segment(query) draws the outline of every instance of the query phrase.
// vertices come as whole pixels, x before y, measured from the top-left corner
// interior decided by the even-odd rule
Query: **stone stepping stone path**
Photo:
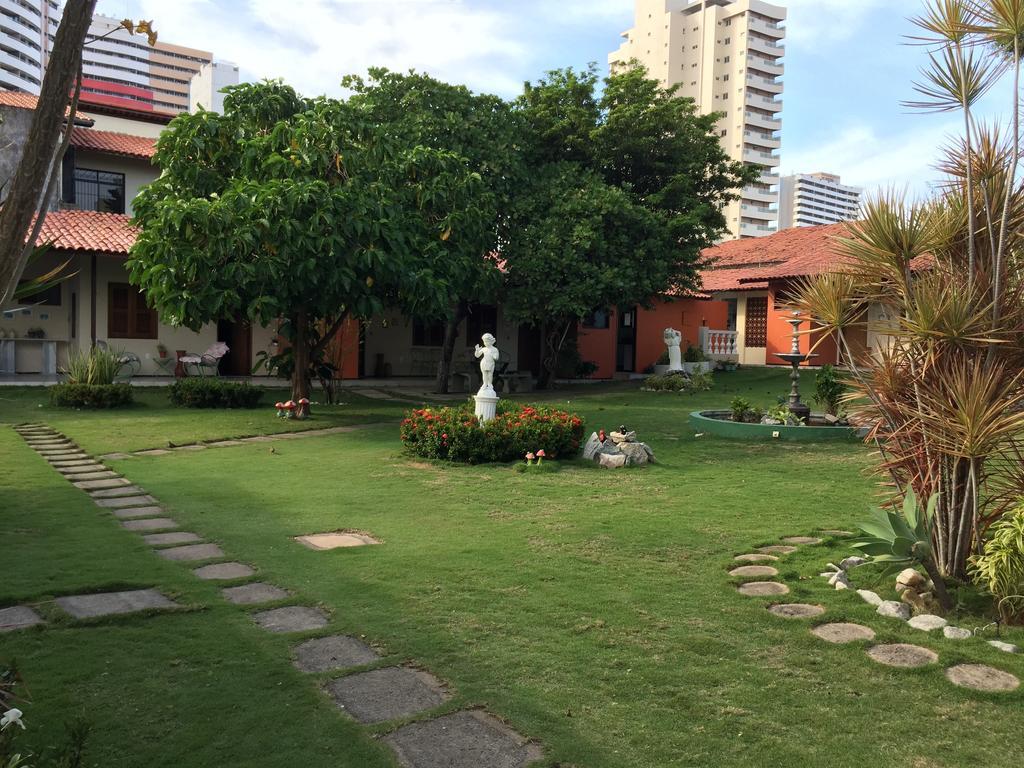
[[[274,602],[290,597],[292,593],[286,590],[264,582],[255,582],[222,589],[222,594],[228,602],[241,605]]]
[[[835,644],[845,644],[860,641],[871,641],[876,637],[875,632],[869,627],[853,623],[836,622],[817,626],[811,630],[812,634],[827,642]]]
[[[251,577],[257,572],[248,565],[236,562],[225,562],[207,565],[194,569],[193,574],[198,578],[202,580],[233,580]]]
[[[766,582],[756,581],[742,584],[738,587],[739,593],[746,596],[758,597],[767,596],[775,596],[789,593],[789,587],[779,582]]]
[[[378,540],[364,533],[348,531],[341,531],[328,533],[313,534],[295,537],[296,540],[312,550],[322,551],[343,548],[358,547],[381,544]]]
[[[813,537],[803,536],[782,537],[781,541],[785,544],[794,545],[816,545],[822,543],[822,539]]]
[[[785,618],[792,619],[799,619],[815,617],[823,614],[825,611],[824,607],[817,605],[794,603],[792,604],[778,604],[770,606],[768,609],[772,614]]]
[[[1016,690],[1020,684],[1018,677],[986,665],[976,664],[959,664],[946,670],[945,675],[950,682],[957,686],[985,692],[1007,692]]]
[[[64,611],[73,617],[78,619],[130,613],[153,609],[176,608],[180,606],[154,589],[89,594],[56,598],[55,603]]]
[[[8,632],[26,628],[44,623],[42,617],[31,608],[27,606],[15,606],[7,608],[0,608],[0,633]]]
[[[915,668],[927,666],[938,662],[938,655],[929,649],[914,645],[899,643],[895,644],[886,644],[873,646],[867,650],[867,655],[876,662],[889,666],[903,668]]]
[[[363,724],[376,724],[419,714],[439,706],[450,698],[443,685],[431,675],[423,671],[407,667],[389,667],[347,676],[330,682],[326,688],[341,709],[354,719]]]
[[[797,551],[797,546],[779,545],[771,545],[757,548],[759,553],[774,555],[783,555],[790,554]]]
[[[251,616],[258,626],[270,632],[277,633],[288,633],[308,631],[322,628],[328,624],[328,616],[321,609],[305,606],[286,606],[256,613]]]
[[[381,658],[375,651],[358,639],[343,635],[335,635],[308,640],[298,645],[293,649],[294,657],[293,663],[301,672],[318,673],[342,670],[374,663]]]
[[[751,553],[749,554],[744,554],[734,557],[734,561],[738,562],[753,563],[775,562],[780,558],[769,554]]]
[[[772,577],[777,576],[779,572],[776,568],[770,566],[756,565],[749,565],[735,568],[729,571],[730,575],[736,577],[755,577],[759,578],[764,577]]]
[[[481,711],[463,711],[428,721],[409,724],[386,736],[384,741],[391,746],[403,768],[523,768],[543,758],[543,752],[539,746],[528,741],[495,718]]]
[[[154,497],[79,449],[73,442],[43,425],[21,425],[14,428],[61,476],[92,497],[95,504],[118,520],[124,530],[140,533],[158,557],[184,563],[226,558],[222,549],[215,543],[203,543],[199,534],[174,530],[179,524],[167,515]],[[542,750],[491,715],[480,711],[461,711],[438,718],[409,724],[390,733],[385,740],[405,768],[521,768],[542,758]],[[428,672],[410,667],[387,667],[341,677],[326,684],[337,705],[356,721],[371,725],[428,712],[451,698],[444,686]],[[308,639],[293,647],[293,665],[307,673],[341,672],[380,662],[381,656],[361,640],[344,634]],[[182,607],[155,588],[59,597],[56,605],[76,620]],[[251,613],[256,626],[273,633],[311,632],[328,626],[329,617],[321,608],[292,604]],[[159,449],[105,455],[102,459],[126,459],[136,456],[162,456],[177,451],[190,451],[350,432],[366,427],[351,426]],[[258,605],[292,598],[293,592],[258,580],[222,588],[223,599],[237,605]],[[376,545],[382,543],[365,532],[345,530],[295,537],[305,546],[318,551]],[[204,563],[191,571],[198,579],[210,581],[243,581],[256,576],[256,568],[238,561]],[[0,609],[0,633],[44,624],[43,618],[27,605]],[[764,562],[777,558],[758,555],[738,562]]]
[[[155,550],[158,555],[167,560],[178,562],[190,562],[216,559],[224,557],[224,553],[218,545],[213,543],[203,543]]]
[[[194,452],[214,448],[232,447],[255,443],[267,443],[285,440],[293,440],[347,433],[366,429],[374,425],[351,425],[305,430],[267,435],[254,436],[183,445],[177,445],[167,448],[157,448],[141,450],[128,453],[120,452],[105,454],[98,458],[105,460],[122,460],[134,457],[163,456],[178,452]]]

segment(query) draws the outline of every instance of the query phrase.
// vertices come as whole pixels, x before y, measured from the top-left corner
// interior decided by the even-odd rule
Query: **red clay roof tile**
[[[59,251],[85,251],[105,253],[116,255],[126,255],[135,240],[137,231],[135,227],[131,226],[127,215],[76,210],[62,210],[48,213],[44,221],[37,244],[52,242],[55,249]]]
[[[156,139],[152,138],[86,128],[74,127],[72,133],[71,145],[77,148],[109,154],[140,159],[151,159],[155,153]]]

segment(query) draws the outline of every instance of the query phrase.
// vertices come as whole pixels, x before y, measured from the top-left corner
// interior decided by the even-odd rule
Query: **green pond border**
[[[691,411],[689,420],[697,432],[725,438],[762,442],[781,440],[797,442],[813,442],[842,440],[847,441],[860,440],[857,427],[797,426],[773,425],[734,422],[730,419],[714,418],[732,415],[730,410]]]

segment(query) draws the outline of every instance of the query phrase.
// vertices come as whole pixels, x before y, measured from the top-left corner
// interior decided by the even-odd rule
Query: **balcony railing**
[[[737,331],[717,330],[701,327],[700,332],[700,344],[703,351],[706,356],[718,359],[723,358],[738,357],[738,350]]]

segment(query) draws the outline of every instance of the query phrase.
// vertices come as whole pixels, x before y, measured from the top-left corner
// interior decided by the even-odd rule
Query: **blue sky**
[[[397,69],[415,68],[479,90],[514,96],[525,79],[534,79],[548,69],[597,61],[603,70],[608,53],[618,45],[620,33],[632,25],[633,0],[239,0],[99,0],[99,11],[120,17],[153,18],[162,40],[207,49],[240,65],[243,79],[282,77],[305,94],[340,93],[340,76],[378,64]],[[921,9],[921,0],[790,0],[788,28],[782,140],[783,172],[839,172],[845,182],[870,188],[896,185],[920,194],[935,176],[930,167],[946,137],[960,128],[958,116],[909,113],[899,102],[913,96],[911,83],[925,58],[922,49],[904,44],[911,27],[905,18]],[[990,97],[988,106],[995,109],[997,98]]]

